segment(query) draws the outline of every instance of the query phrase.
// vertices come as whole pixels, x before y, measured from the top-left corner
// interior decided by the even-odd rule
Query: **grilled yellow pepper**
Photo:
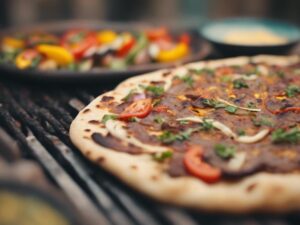
[[[74,60],[73,56],[69,51],[64,48],[59,46],[49,45],[39,45],[38,47],[37,45],[37,50],[41,53],[45,55],[46,55],[47,58],[52,60],[56,62],[57,64],[63,66],[72,63]]]
[[[22,40],[16,38],[10,37],[4,37],[2,43],[5,46],[15,49],[20,49],[25,47],[25,42]]]
[[[169,50],[161,50],[158,55],[157,54],[156,60],[160,62],[170,62],[175,61],[182,58],[188,54],[189,50],[189,48],[187,44],[183,43],[179,43],[173,48]]]
[[[111,43],[117,38],[117,34],[114,32],[110,30],[103,30],[105,31],[98,32],[97,35],[97,39],[100,44],[107,44]]]

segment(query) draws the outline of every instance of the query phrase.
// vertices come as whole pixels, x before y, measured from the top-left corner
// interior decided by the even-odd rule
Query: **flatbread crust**
[[[131,78],[118,85],[115,90],[111,91],[100,96],[93,101],[84,109],[80,112],[71,125],[70,132],[71,140],[86,157],[114,175],[130,186],[143,193],[151,197],[164,202],[203,210],[236,213],[255,212],[285,212],[293,210],[300,209],[300,174],[274,174],[262,172],[254,174],[238,180],[230,182],[221,181],[214,184],[208,184],[194,177],[184,177],[174,178],[169,176],[164,170],[164,165],[153,160],[150,154],[136,155],[115,151],[101,146],[95,143],[90,137],[93,132],[97,132],[104,135],[108,132],[101,124],[89,123],[90,120],[100,121],[104,114],[110,113],[103,109],[99,109],[99,102],[103,96],[112,96],[116,99],[121,99],[128,94],[129,90],[142,83],[146,84],[154,80],[162,80],[166,81],[174,75],[185,71],[189,68],[199,68],[206,67],[213,68],[223,65],[242,65],[252,62],[263,62],[268,64],[283,65],[287,65],[299,62],[299,56],[292,56],[286,57],[261,55],[253,57],[241,57],[210,61],[193,63],[171,70],[162,70]]]

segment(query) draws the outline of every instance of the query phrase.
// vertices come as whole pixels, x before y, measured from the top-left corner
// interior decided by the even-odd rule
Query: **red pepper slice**
[[[166,41],[171,42],[172,40],[172,39],[169,33],[168,34],[168,30],[164,27],[160,27],[158,28],[154,28],[147,31],[146,30],[146,34],[149,40],[152,41],[162,40],[162,39]]]
[[[182,34],[179,38],[179,39],[181,43],[186,43],[184,44],[189,45],[191,41],[191,38],[189,34],[187,33]]]
[[[210,165],[202,161],[203,150],[201,146],[193,145],[189,146],[187,151],[184,156],[184,164],[188,172],[193,175],[208,183],[213,183],[219,181],[219,180],[221,176],[221,170]]]
[[[116,53],[117,57],[124,57],[130,50],[135,44],[136,41],[135,40],[133,37],[130,37],[121,47]]]
[[[92,47],[97,45],[98,43],[96,34],[93,32],[82,30],[72,30],[68,32],[62,37],[61,44],[61,45],[71,51],[74,57],[78,60],[79,60],[83,57],[85,52]]]
[[[129,119],[133,117],[143,118],[147,116],[151,111],[152,107],[152,100],[149,98],[145,99],[142,99],[134,102],[127,107],[119,116],[119,118],[125,120]]]

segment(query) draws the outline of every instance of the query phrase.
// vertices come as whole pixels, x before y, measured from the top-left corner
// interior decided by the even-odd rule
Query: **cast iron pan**
[[[169,68],[189,62],[200,60],[207,56],[210,50],[207,44],[200,36],[196,29],[186,28],[181,28],[173,26],[167,26],[173,36],[185,32],[190,33],[191,37],[192,54],[185,58],[185,59],[170,63],[155,63],[131,66],[125,70],[114,70],[103,68],[95,68],[92,70],[87,72],[57,71],[52,71],[26,70],[20,70],[11,65],[0,65],[1,76],[7,76],[22,79],[31,79],[41,81],[71,81],[96,80],[100,81],[107,80],[118,80],[147,72],[165,68]],[[69,29],[79,28],[96,29],[100,30],[103,29],[112,29],[118,31],[137,31],[152,27],[148,24],[138,23],[112,23],[96,21],[66,21],[64,22],[58,22],[35,25],[27,27],[12,28],[0,31],[0,38],[10,33],[18,32],[29,33],[35,31],[40,31],[51,32],[59,34]]]

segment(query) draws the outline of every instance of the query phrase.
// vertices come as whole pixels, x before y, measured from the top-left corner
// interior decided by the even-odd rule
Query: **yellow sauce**
[[[279,36],[267,30],[261,29],[260,29],[253,31],[241,30],[237,30],[229,32],[224,38],[224,42],[228,43],[229,44],[252,45],[264,45],[283,44],[287,42],[287,38]]]

